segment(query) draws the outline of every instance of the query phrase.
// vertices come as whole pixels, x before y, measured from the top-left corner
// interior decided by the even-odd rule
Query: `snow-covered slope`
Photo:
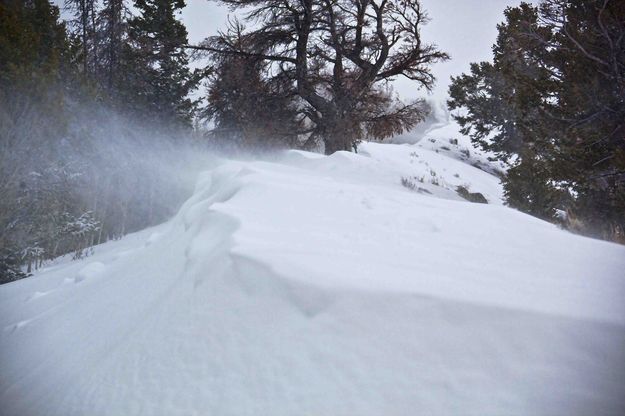
[[[439,149],[416,145],[385,145],[368,143],[356,154],[341,152],[329,157],[291,150],[274,161],[226,161],[199,177],[195,193],[170,222],[101,246],[87,259],[54,265],[31,278],[0,286],[0,415],[401,415],[434,414],[621,415],[625,410],[625,247],[577,236],[503,206],[497,178]],[[473,204],[463,200],[454,191],[459,184],[484,195],[490,204]],[[413,186],[402,186],[402,178],[412,178]]]

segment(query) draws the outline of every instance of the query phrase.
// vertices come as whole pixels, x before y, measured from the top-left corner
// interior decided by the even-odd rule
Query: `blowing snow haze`
[[[467,1],[168,0],[10,0],[0,3],[0,416],[77,415],[554,415],[625,415],[625,162],[625,9],[617,0]],[[257,13],[254,22],[244,21],[245,12]]]

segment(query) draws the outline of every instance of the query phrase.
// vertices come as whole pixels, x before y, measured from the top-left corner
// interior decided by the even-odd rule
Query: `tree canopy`
[[[476,144],[487,150],[491,150],[512,163],[504,184],[508,204],[543,218],[554,219],[567,211],[567,225],[587,234],[620,240],[625,240],[625,11],[621,0],[545,0],[537,6],[526,3],[505,10],[506,21],[498,26],[499,35],[493,49],[493,61],[473,64],[470,73],[452,79],[449,108],[457,111],[455,118]]]
[[[223,0],[222,3],[234,9],[248,10],[246,19],[255,28],[247,31],[237,20],[232,24],[230,30],[208,39],[193,49],[206,51],[216,56],[227,55],[259,59],[267,63],[264,68],[264,76],[269,79],[279,78],[291,82],[294,93],[299,99],[301,117],[298,122],[310,128],[309,141],[321,139],[324,143],[326,153],[342,150],[352,150],[362,138],[386,138],[410,128],[423,119],[425,112],[422,100],[404,105],[391,93],[387,82],[401,75],[414,80],[419,87],[430,89],[434,81],[430,65],[449,57],[434,46],[423,41],[420,30],[428,18],[418,1],[372,0]]]

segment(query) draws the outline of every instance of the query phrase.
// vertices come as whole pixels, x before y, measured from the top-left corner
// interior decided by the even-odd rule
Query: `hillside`
[[[439,129],[415,145],[364,143],[359,154],[340,152],[328,157],[294,150],[263,161],[224,160],[199,176],[194,194],[168,223],[98,246],[93,255],[75,262],[63,258],[29,278],[0,286],[0,415],[265,415],[395,415],[440,414],[616,415],[625,413],[625,247],[578,236],[504,206],[495,166]],[[482,194],[489,204],[471,204],[455,193],[458,185]]]

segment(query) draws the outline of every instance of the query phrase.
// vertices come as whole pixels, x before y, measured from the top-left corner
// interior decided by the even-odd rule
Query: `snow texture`
[[[170,222],[97,247],[94,255],[81,260],[60,262],[27,279],[0,286],[0,415],[407,415],[428,414],[625,415],[625,247],[578,236],[503,206],[498,179],[452,146],[449,151],[433,146],[447,139],[442,134],[433,142],[405,145],[362,144],[360,154],[340,152],[329,157],[293,150],[272,161],[226,161],[199,176],[195,192]],[[484,195],[490,204],[469,204],[454,192],[459,184]],[[412,178],[415,187],[402,186],[402,178]]]

